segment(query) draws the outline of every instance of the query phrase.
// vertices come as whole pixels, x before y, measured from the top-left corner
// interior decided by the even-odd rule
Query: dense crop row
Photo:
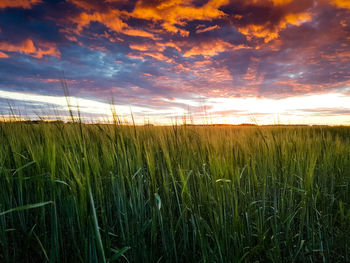
[[[140,127],[109,125],[94,125],[54,123],[50,124],[0,123],[0,262],[104,262],[118,260],[122,262],[265,262],[350,262],[350,127],[201,127],[185,126],[163,127]]]

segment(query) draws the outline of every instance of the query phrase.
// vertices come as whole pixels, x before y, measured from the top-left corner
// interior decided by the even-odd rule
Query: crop
[[[300,126],[284,127],[220,127],[176,125],[170,127],[113,125],[54,122],[50,123],[0,122],[0,262],[239,262],[350,262],[350,127],[304,127]]]

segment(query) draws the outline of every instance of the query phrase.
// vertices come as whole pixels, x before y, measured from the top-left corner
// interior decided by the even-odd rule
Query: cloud
[[[330,0],[331,3],[336,6],[340,8],[349,9],[350,9],[350,1],[346,0]]]
[[[42,2],[42,0],[1,0],[0,3],[0,9],[11,8],[21,8],[28,9],[32,7],[34,5],[38,4]]]
[[[290,3],[294,0],[273,0],[273,3],[276,5],[285,5]]]
[[[188,36],[190,32],[180,27],[185,25],[186,21],[201,20],[211,20],[227,16],[219,8],[229,2],[228,0],[211,0],[199,7],[193,6],[189,1],[181,0],[150,1],[141,0],[137,2],[134,11],[128,15],[135,18],[150,20],[160,23],[161,27],[167,32],[175,34],[179,34],[182,36]]]
[[[120,32],[129,25],[123,22],[120,18],[120,14],[119,10],[111,10],[105,13],[94,12],[90,14],[91,13],[82,12],[79,16],[71,18],[72,22],[76,23],[77,25],[78,32],[82,31],[84,27],[85,27],[89,26],[91,22],[99,22],[103,24],[110,29],[117,32]]]
[[[166,53],[166,49],[168,48],[172,48],[178,51],[181,51],[181,47],[177,44],[172,42],[145,42],[141,43],[135,43],[129,44],[129,46],[132,51],[126,56],[145,60],[146,56],[151,57],[160,61],[164,61],[169,63],[173,63],[174,62],[170,55]]]
[[[31,39],[27,39],[17,44],[8,43],[10,42],[1,41],[0,44],[0,50],[6,52],[16,52],[26,54],[36,58],[42,58],[42,57],[47,55],[56,57],[60,57],[60,52],[57,48],[55,44],[49,43],[40,43],[36,45],[34,45],[34,43]],[[8,56],[10,55],[6,54],[4,54]]]
[[[216,25],[212,26],[203,28],[203,26],[198,26],[196,32],[198,34],[206,32],[220,28],[218,25]]]
[[[293,14],[288,14],[276,25],[271,25],[270,21],[262,25],[252,24],[245,26],[238,27],[238,31],[245,35],[250,39],[254,37],[263,39],[265,43],[270,42],[270,41],[279,37],[279,32],[284,29],[289,25],[293,25],[298,26],[303,23],[311,20],[311,15],[306,12],[305,13]]]
[[[320,116],[329,116],[346,115],[350,115],[350,109],[348,108],[338,107],[340,108],[319,108],[307,109],[301,108],[303,109],[297,109],[301,112],[306,112],[314,114]]]
[[[0,58],[7,58],[10,57],[6,54],[2,52],[0,52]]]
[[[254,38],[261,39],[266,43],[278,38],[280,32],[284,30],[289,26],[299,26],[304,23],[312,20],[312,13],[309,11],[313,4],[313,1],[309,0],[302,1],[300,0],[293,1],[275,0],[272,1],[266,0],[257,1],[253,0],[242,1],[236,0],[237,1],[232,1],[223,9],[228,15],[231,23],[235,25],[239,32],[246,36],[248,40],[254,40]]]
[[[230,51],[242,49],[249,49],[249,47],[241,44],[239,45],[234,45],[228,42],[218,39],[219,40],[214,40],[207,42],[201,42],[200,44],[193,47],[189,50],[184,53],[183,57],[188,57],[200,55],[207,56],[213,56],[218,54],[218,53],[230,50]]]
[[[60,95],[61,89],[59,83],[63,70],[73,95],[106,102],[114,94],[116,103],[123,105],[131,104],[156,109],[186,108],[186,103],[192,104],[200,97],[205,101],[211,98],[255,98],[276,99],[310,95],[336,93],[349,94],[350,80],[349,68],[350,64],[350,17],[346,2],[334,0],[208,0],[204,1],[166,0],[107,0],[103,1],[85,0],[64,1],[18,1],[10,1],[19,8],[0,8],[0,90],[34,93],[44,95]],[[229,107],[218,110],[217,115],[236,112]]]
[[[218,23],[231,23],[242,34],[246,36],[248,40],[255,38],[263,39],[266,43],[279,37],[279,32],[285,29],[290,25],[299,26],[303,23],[311,20],[311,13],[307,11],[312,5],[312,0],[307,0],[301,3],[301,0],[294,2],[286,0],[276,0],[272,1],[268,0],[255,1],[251,0],[247,1],[237,0],[210,0],[199,6],[188,1],[180,0],[146,1],[142,0],[136,1],[131,11],[114,7],[110,1],[103,4],[100,2],[77,0],[71,0],[70,2],[84,11],[79,14],[69,18],[77,27],[73,32],[79,34],[94,22],[100,23],[106,26],[109,30],[131,36],[150,38],[158,40],[166,33],[187,38],[194,29],[189,28],[189,22],[196,21],[206,21],[204,22],[217,21],[214,25],[206,26],[202,24],[197,26],[194,30],[197,34],[208,32],[222,27]],[[124,1],[113,1],[112,3],[124,3]],[[139,28],[135,27],[136,23],[144,27]],[[73,35],[68,37],[73,39]]]
[[[145,30],[138,29],[136,28],[132,28],[126,23],[121,19],[122,13],[118,10],[111,9],[105,12],[95,12],[91,13],[83,12],[78,16],[71,18],[71,21],[77,25],[77,29],[72,32],[76,33],[76,34],[80,35],[83,30],[89,27],[92,22],[98,22],[102,24],[112,31],[130,36],[151,38],[155,39],[155,35]]]

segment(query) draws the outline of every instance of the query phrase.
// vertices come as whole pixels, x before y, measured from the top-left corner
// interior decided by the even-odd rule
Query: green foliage
[[[0,262],[350,262],[350,127],[214,127],[178,126],[168,127],[146,126],[122,126],[117,122],[113,125],[88,125],[75,120],[71,123],[0,123]]]

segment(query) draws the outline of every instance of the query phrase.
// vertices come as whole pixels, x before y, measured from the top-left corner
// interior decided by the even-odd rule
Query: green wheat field
[[[233,126],[229,127],[184,125],[164,126],[139,126],[111,124],[98,124],[66,123],[65,122],[0,122],[0,262],[350,262],[350,127],[268,126]]]

